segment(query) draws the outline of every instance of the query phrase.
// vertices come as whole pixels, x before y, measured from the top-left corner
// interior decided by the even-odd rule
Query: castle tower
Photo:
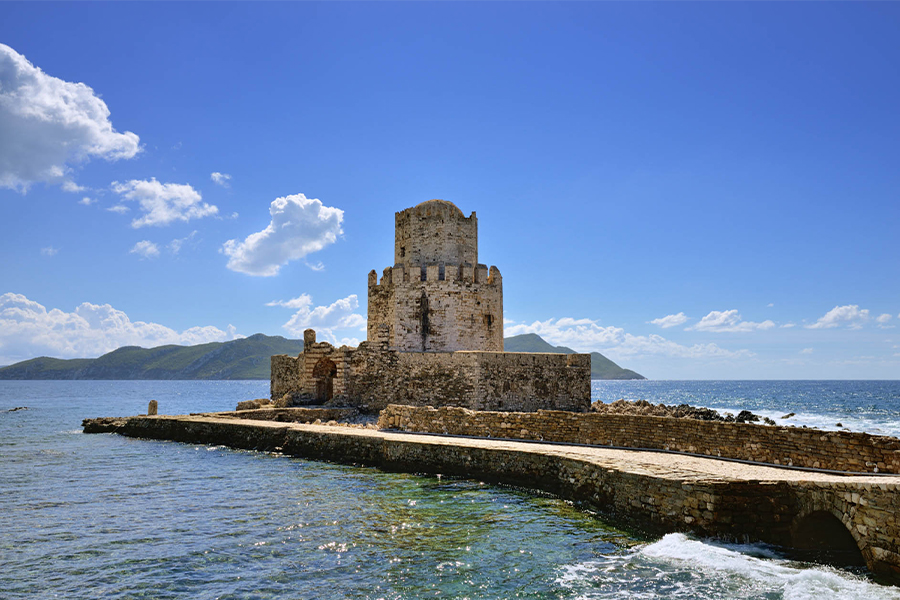
[[[387,343],[390,348],[410,352],[450,352],[462,350],[503,351],[502,279],[498,269],[478,263],[477,238],[477,219],[474,211],[468,218],[453,203],[442,200],[430,200],[395,214],[395,264],[384,269],[380,281],[375,270],[369,273],[367,334],[370,341],[383,338],[386,326]]]

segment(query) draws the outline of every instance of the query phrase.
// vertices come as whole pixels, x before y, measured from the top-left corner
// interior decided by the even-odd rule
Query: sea
[[[231,410],[238,401],[267,396],[268,381],[0,381],[0,599],[410,599],[414,598],[497,599],[783,599],[900,600],[900,589],[879,584],[865,573],[798,562],[765,545],[724,543],[681,534],[647,537],[565,501],[538,492],[449,477],[381,472],[376,469],[305,460],[282,455],[80,432],[86,417],[135,415],[146,411],[148,400],[157,399],[162,414]],[[594,400],[643,399],[654,403],[689,404],[733,412],[746,409],[784,424],[900,436],[900,381],[594,381]]]

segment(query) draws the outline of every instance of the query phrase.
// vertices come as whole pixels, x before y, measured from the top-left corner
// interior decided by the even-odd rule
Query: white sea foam
[[[669,534],[631,554],[611,555],[598,560],[567,566],[556,580],[560,585],[578,593],[580,598],[600,600],[626,597],[640,599],[688,599],[705,600],[775,598],[787,600],[823,600],[831,597],[846,600],[900,600],[900,590],[879,585],[847,572],[823,566],[806,566],[780,558],[768,547],[752,545],[720,545],[698,541],[681,534]]]
[[[900,437],[900,422],[893,420],[881,420],[869,417],[844,415],[798,412],[787,419],[782,419],[786,412],[760,409],[750,411],[761,417],[768,417],[778,425],[782,426],[807,427],[827,431],[847,430],[859,432],[865,432],[875,435],[883,435]],[[718,407],[714,409],[723,414],[728,413],[737,414],[743,409]]]

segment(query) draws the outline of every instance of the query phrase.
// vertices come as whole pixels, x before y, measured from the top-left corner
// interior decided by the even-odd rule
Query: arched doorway
[[[826,510],[816,510],[800,518],[795,522],[792,532],[792,544],[797,553],[797,558],[842,567],[866,567],[866,561],[856,541],[850,532],[837,516]]]
[[[312,374],[316,384],[316,401],[320,403],[325,403],[333,398],[333,380],[337,373],[337,369],[335,363],[327,358],[321,358],[314,367]]]

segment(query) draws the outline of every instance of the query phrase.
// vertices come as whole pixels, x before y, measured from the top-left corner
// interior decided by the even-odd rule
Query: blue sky
[[[336,343],[365,339],[366,274],[393,261],[393,212],[439,197],[479,216],[480,260],[502,270],[507,334],[536,332],[552,343],[597,351],[651,378],[900,378],[900,110],[900,4],[889,3],[603,3],[68,3],[0,3],[0,312],[0,365],[36,356],[95,356],[124,344],[196,343],[261,333],[297,337],[309,325]]]

